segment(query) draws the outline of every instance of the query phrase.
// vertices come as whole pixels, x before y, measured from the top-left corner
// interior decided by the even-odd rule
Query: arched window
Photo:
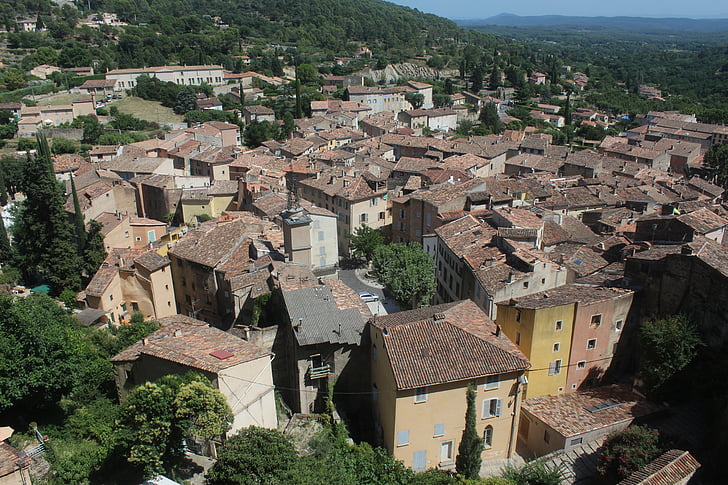
[[[493,428],[490,424],[484,429],[483,440],[485,448],[488,448],[492,447],[493,437]]]

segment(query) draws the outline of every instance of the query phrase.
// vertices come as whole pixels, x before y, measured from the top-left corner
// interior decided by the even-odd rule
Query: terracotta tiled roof
[[[213,373],[218,373],[224,369],[272,355],[270,352],[265,351],[242,339],[215,328],[204,325],[185,323],[174,323],[160,329],[113,357],[111,362],[122,362],[135,361],[142,355],[148,355],[189,367]],[[224,358],[217,357],[211,354],[221,350],[226,352]]]
[[[32,462],[30,457],[19,451],[4,441],[0,441],[0,478],[6,477],[17,470],[29,468]],[[10,483],[21,483],[19,482],[7,482]]]
[[[615,385],[606,386],[572,392],[555,396],[542,396],[528,399],[523,402],[522,409],[539,419],[565,437],[577,436],[588,432],[631,421],[639,417],[653,413],[663,409],[661,405],[650,402],[642,398],[625,385]],[[611,400],[617,405],[595,412],[591,412],[586,408],[604,403]]]
[[[677,219],[695,230],[699,234],[703,235],[709,232],[719,229],[728,225],[728,220],[718,215],[706,208],[703,208],[696,211],[681,215]]]
[[[522,297],[501,302],[517,308],[528,309],[540,309],[561,306],[576,303],[588,305],[603,301],[607,301],[624,297],[633,294],[632,290],[617,288],[570,284]]]
[[[462,381],[485,376],[526,370],[530,365],[524,355],[504,336],[496,337],[496,326],[473,301],[467,300],[444,306],[413,310],[414,320],[408,322],[406,314],[371,320],[371,324],[383,330],[385,350],[388,354],[397,389],[408,389],[451,382]],[[429,317],[420,319],[428,309]],[[437,315],[432,310],[441,310]]]
[[[643,468],[635,472],[625,479],[618,483],[620,485],[672,485],[676,483],[681,483],[693,475],[701,465],[688,451],[673,449],[666,452]]]

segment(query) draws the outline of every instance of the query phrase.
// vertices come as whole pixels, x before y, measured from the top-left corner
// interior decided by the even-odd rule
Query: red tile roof
[[[466,380],[486,376],[526,370],[530,365],[525,356],[504,336],[496,337],[496,326],[473,301],[467,300],[459,302],[405,312],[370,320],[373,326],[382,330],[385,348],[389,358],[397,389],[406,389]]]

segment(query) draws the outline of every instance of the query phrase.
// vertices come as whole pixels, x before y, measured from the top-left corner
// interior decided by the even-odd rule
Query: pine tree
[[[38,151],[35,157],[28,157],[24,174],[23,188],[26,198],[12,227],[17,267],[23,271],[25,278],[31,280],[38,276],[45,279],[52,284],[56,292],[66,289],[78,291],[81,285],[80,269],[82,263],[73,241],[73,234],[64,208],[65,196],[54,175],[52,165],[50,149],[44,134],[37,134]]]
[[[474,479],[478,478],[482,461],[482,453],[484,446],[483,442],[477,431],[476,424],[477,420],[476,407],[476,386],[472,383],[468,385],[466,400],[467,400],[467,406],[465,420],[465,428],[463,432],[456,459],[456,471],[468,479]]]
[[[78,196],[73,176],[71,173],[70,180],[74,209],[75,234],[77,242],[78,253],[83,256],[85,248],[87,237],[84,220],[84,216],[81,210]]]

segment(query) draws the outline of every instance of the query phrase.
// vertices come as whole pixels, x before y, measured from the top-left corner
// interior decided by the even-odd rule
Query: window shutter
[[[556,362],[550,362],[549,365],[549,370],[548,375],[555,375],[556,371]]]
[[[495,416],[500,416],[501,414],[503,399],[497,399],[496,401],[495,412]]]
[[[435,424],[434,429],[434,436],[440,436],[444,435],[444,424]]]
[[[398,432],[397,441],[397,445],[405,445],[409,443],[409,430],[402,430]]]

